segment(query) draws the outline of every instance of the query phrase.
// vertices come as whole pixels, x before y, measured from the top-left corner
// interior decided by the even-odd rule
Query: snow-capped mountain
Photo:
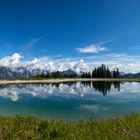
[[[45,75],[52,72],[59,71],[62,73],[67,74],[72,74],[76,73],[77,74],[82,74],[80,73],[85,72],[89,71],[89,68],[87,64],[82,60],[80,60],[76,62],[70,62],[65,64],[61,63],[54,63],[54,62],[49,60],[45,61],[45,62],[40,59],[38,59],[36,58],[30,61],[23,61],[21,55],[17,53],[16,53],[11,56],[3,57],[5,58],[0,59],[0,78],[15,78],[28,77],[32,77],[38,75],[45,74]]]
[[[72,62],[71,61],[65,62],[58,62],[48,59],[47,57],[43,58],[35,58],[32,60],[23,60],[23,58],[20,54],[16,53],[11,56],[8,56],[0,59],[0,78],[20,78],[31,77],[44,74],[45,75],[49,74],[56,71],[59,71],[62,76],[65,75],[71,75],[71,76],[76,74],[80,75],[84,72],[88,72],[92,70],[87,66],[89,65],[85,63],[84,60],[80,60]],[[139,73],[133,74],[129,74],[122,72],[120,72],[120,76],[123,77],[132,77],[139,78],[140,76],[140,74]]]

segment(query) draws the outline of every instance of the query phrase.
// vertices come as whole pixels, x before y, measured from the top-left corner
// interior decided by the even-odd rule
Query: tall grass
[[[82,120],[76,121],[64,121],[46,120],[42,120],[31,117],[19,116],[10,117],[0,116],[0,139],[3,140],[17,140],[15,139],[22,140],[20,139],[27,140],[44,140],[42,139],[49,140],[100,140],[109,140],[130,139],[134,139],[139,140],[140,138],[140,114],[132,114],[130,115],[115,119],[111,119],[99,121],[90,120],[86,121]]]

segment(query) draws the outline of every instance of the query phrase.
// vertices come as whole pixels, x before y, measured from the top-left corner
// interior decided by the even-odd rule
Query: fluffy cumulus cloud
[[[21,58],[22,58],[20,54],[16,53],[11,56],[8,56],[1,59],[0,60],[0,65],[3,66],[10,67],[14,67],[20,64],[20,62]]]
[[[93,44],[90,45],[82,48],[76,48],[77,51],[81,53],[98,53],[102,51],[106,51],[108,49],[105,47],[103,47],[99,45]]]
[[[64,71],[69,70],[69,69],[78,73],[80,73],[80,71],[84,71],[85,72],[89,71],[89,67],[88,66],[84,61],[85,60],[80,59],[76,61],[72,60],[67,63],[62,61],[61,60],[58,64],[58,62],[50,58],[46,57],[35,58],[32,60],[28,61],[24,60],[22,56],[20,54],[16,53],[10,56],[7,56],[3,58],[0,59],[0,66],[8,67],[11,68],[24,67],[30,70],[39,69],[43,70],[47,70],[51,72],[59,70],[60,71]]]
[[[38,58],[35,58],[29,61],[25,60],[24,57],[17,53],[14,54],[0,59],[0,66],[8,67],[13,69],[21,66],[26,68],[32,71],[32,70],[37,69],[43,70],[54,71],[58,70],[61,71],[65,71],[69,69],[78,73],[81,71],[85,71],[83,72],[89,71],[95,67],[96,67],[102,64],[108,65],[111,70],[112,70],[117,67],[122,71],[128,73],[136,73],[140,72],[140,56],[136,56],[124,54],[110,54],[102,55],[96,54],[89,56],[80,57],[72,58],[55,58],[57,59],[51,58],[46,56]]]

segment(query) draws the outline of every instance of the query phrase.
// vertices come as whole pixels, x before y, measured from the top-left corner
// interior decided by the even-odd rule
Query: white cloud
[[[97,44],[91,44],[91,45],[81,48],[76,48],[77,51],[81,53],[98,53],[102,51],[106,51],[108,49],[105,47],[103,47]]]
[[[140,56],[137,56],[125,54],[117,54],[113,53],[115,54],[108,54],[104,55],[96,54],[88,56],[72,58],[66,58],[56,59],[55,62],[58,63],[62,63],[66,64],[71,62],[72,61],[77,61],[81,59],[83,59],[86,64],[87,64],[90,69],[94,69],[93,68],[98,66],[102,64],[104,64],[108,65],[111,70],[114,70],[115,67],[117,67],[121,70],[119,71],[123,71],[127,73],[136,73],[140,72]]]
[[[112,70],[116,67],[117,67],[122,71],[129,73],[136,73],[140,72],[140,56],[136,56],[124,54],[113,54],[99,55],[94,54],[94,56],[78,57],[74,58],[56,58],[45,56],[39,58],[35,58],[31,60],[24,60],[24,57],[17,53],[14,54],[0,59],[0,66],[3,66],[11,68],[15,68],[19,66],[22,66],[27,68],[32,71],[33,69],[37,69],[38,68],[42,70],[46,70],[53,71],[57,70],[62,71],[70,69],[75,71],[78,73],[81,71],[87,71],[92,69],[102,64],[108,65],[111,70]]]
[[[11,56],[8,56],[1,59],[0,60],[0,65],[8,67],[14,67],[18,65],[19,63],[20,65],[20,61],[22,57],[20,54],[16,53]]]
[[[50,72],[59,70],[60,71],[64,71],[69,69],[74,71],[78,73],[80,73],[80,71],[84,71],[85,72],[89,71],[89,68],[87,64],[82,59],[80,60],[75,61],[74,59],[66,63],[67,62],[62,61],[62,60],[58,62],[46,56],[38,58],[34,58],[33,60],[27,61],[23,60],[22,58],[23,58],[20,54],[16,53],[10,56],[7,56],[1,59],[0,60],[0,66],[9,67],[9,68],[13,68],[13,69],[21,66],[25,67],[29,70],[31,71],[35,69],[46,70],[50,71]]]
[[[121,70],[119,71],[123,71],[127,73],[136,73],[140,72],[140,56],[136,56],[124,54],[108,54],[106,55],[96,55],[84,58],[82,59],[85,59],[88,65],[93,68],[94,67],[96,67],[102,64],[108,65],[112,70],[116,67],[117,67]]]
[[[105,107],[99,104],[83,104],[85,105],[80,105],[79,109],[82,110],[90,111],[94,112],[105,111],[109,111],[109,108],[107,107]]]

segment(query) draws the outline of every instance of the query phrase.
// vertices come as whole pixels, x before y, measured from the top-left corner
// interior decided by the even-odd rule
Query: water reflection
[[[20,97],[19,98],[19,93],[26,93],[33,95],[31,96],[36,96],[42,98],[46,98],[51,95],[53,95],[60,96],[58,95],[67,96],[78,95],[82,97],[87,94],[93,94],[100,93],[104,96],[110,93],[110,91],[114,91],[121,92],[123,89],[125,83],[125,89],[130,88],[129,83],[111,82],[67,82],[69,83],[45,84],[22,84],[14,85],[16,84],[7,85],[9,84],[4,85],[0,85],[0,96],[2,97],[9,98],[13,101],[17,101]],[[135,90],[140,87],[140,84],[135,82],[130,84],[136,85]],[[134,88],[131,88],[131,90],[129,89],[130,91]],[[121,88],[122,86],[122,90]]]
[[[67,82],[69,83],[49,84],[22,84],[0,85],[0,114],[5,115],[11,115],[20,114],[36,116],[36,117],[43,118],[50,117],[48,118],[78,119],[81,115],[85,118],[88,118],[92,116],[96,118],[100,118],[115,117],[127,113],[140,112],[140,83],[136,82],[79,82]]]

